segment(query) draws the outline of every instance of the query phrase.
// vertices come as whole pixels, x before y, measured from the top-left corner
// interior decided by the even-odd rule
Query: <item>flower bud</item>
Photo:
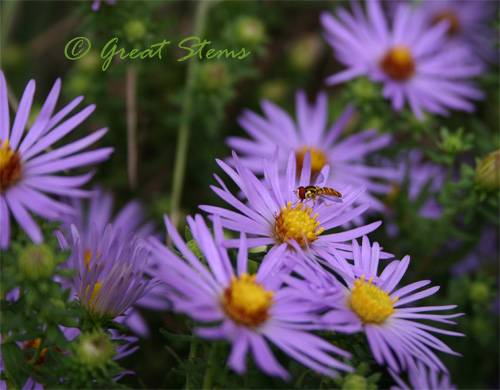
[[[267,81],[267,82],[263,84],[260,90],[260,96],[271,101],[276,102],[281,102],[286,97],[289,92],[289,86],[284,80],[278,79]]]
[[[310,34],[302,37],[292,45],[288,54],[288,59],[291,66],[294,70],[301,71],[306,71],[311,69],[317,62],[321,54],[323,47],[322,41],[316,34]]]
[[[500,186],[500,150],[487,154],[478,165],[476,169],[476,182],[483,188],[487,190],[497,190]]]
[[[76,62],[77,66],[83,71],[89,73],[93,73],[99,71],[101,71],[102,61],[98,54],[93,51],[89,51],[88,53],[77,61]]]
[[[146,28],[143,22],[138,20],[131,20],[124,25],[124,31],[127,38],[132,41],[138,40],[142,38],[145,34],[146,32]]]
[[[109,337],[103,334],[95,333],[83,333],[80,337],[79,343],[77,346],[76,354],[79,361],[83,366],[97,367],[105,365],[112,359],[115,353],[115,348]]]
[[[220,89],[228,85],[228,72],[226,67],[221,63],[207,63],[202,67],[201,72],[201,83],[203,87],[207,90],[211,91],[215,91]]]
[[[486,283],[479,281],[475,281],[477,282],[473,282],[469,288],[469,298],[472,302],[479,303],[483,303],[488,299],[489,293],[488,285]]]
[[[236,39],[239,43],[244,44],[255,45],[260,43],[264,40],[265,36],[265,28],[261,21],[252,17],[242,17],[236,22],[235,35]]]
[[[91,84],[91,80],[85,75],[81,73],[72,76],[69,81],[69,86],[68,90],[70,90],[77,94],[87,94],[89,90],[89,88]]]
[[[50,247],[44,244],[39,245],[30,245],[21,251],[19,257],[19,267],[21,272],[26,279],[34,281],[51,277],[55,271],[56,263],[54,255]]]
[[[22,46],[14,44],[10,44],[6,46],[3,57],[4,67],[7,68],[14,68],[23,66],[26,60],[25,51]]]
[[[345,378],[342,387],[343,390],[366,390],[367,388],[367,380],[365,377],[355,374],[348,374]]]
[[[351,82],[351,90],[355,97],[361,101],[368,101],[379,98],[379,94],[376,87],[374,83],[368,79],[363,77],[359,77]]]

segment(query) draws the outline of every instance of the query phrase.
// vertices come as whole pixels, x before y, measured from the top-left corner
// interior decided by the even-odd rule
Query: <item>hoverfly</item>
[[[313,207],[316,201],[323,202],[328,208],[331,204],[325,204],[325,197],[337,203],[342,203],[342,194],[339,192],[329,187],[321,187],[314,184],[324,181],[324,176],[320,173],[318,173],[313,176],[312,180],[312,184],[305,186],[301,186],[297,188],[294,192],[300,202],[311,200],[313,201]]]

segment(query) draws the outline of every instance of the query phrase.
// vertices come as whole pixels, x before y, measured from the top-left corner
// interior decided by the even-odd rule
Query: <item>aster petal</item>
[[[26,186],[18,186],[10,189],[9,194],[10,197],[14,197],[29,210],[30,210],[36,214],[49,219],[56,219],[65,214],[72,214],[73,212],[72,208],[66,204],[48,197],[41,193]]]
[[[342,83],[357,77],[358,76],[362,75],[367,71],[363,68],[359,67],[351,67],[351,68],[338,72],[335,74],[329,77],[324,81],[328,85],[334,85]]]
[[[323,242],[327,242],[328,240],[332,240],[329,242],[342,242],[349,241],[367,234],[378,228],[382,224],[381,220],[373,223],[357,228],[346,231],[345,232],[322,235],[318,237],[318,241]]]
[[[61,87],[61,80],[59,77],[54,84],[34,123],[22,141],[19,147],[19,150],[22,155],[27,146],[31,145],[34,142],[43,134],[50,120],[56,105],[59,95]]]
[[[35,91],[35,80],[30,80],[26,87],[21,99],[19,106],[13,125],[12,131],[10,135],[9,142],[10,147],[12,150],[16,150],[19,142],[23,134],[29,115]]]
[[[287,381],[291,378],[289,373],[280,365],[274,356],[269,347],[262,336],[255,333],[251,331],[248,331],[247,334],[254,359],[257,366],[264,372],[268,374],[273,376],[277,376]]]
[[[391,274],[386,277],[383,273],[380,277],[385,279],[384,283],[380,287],[384,290],[389,292],[392,291],[401,280],[405,273],[409,265],[410,260],[410,256],[405,256],[397,266],[395,270]]]
[[[240,242],[237,259],[237,275],[240,276],[247,271],[248,256],[247,247],[246,237],[245,233],[242,233],[240,237]]]
[[[30,167],[35,166],[62,158],[79,151],[91,145],[101,138],[105,135],[108,129],[107,128],[103,128],[85,137],[64,146],[43,154],[34,158],[30,160],[25,163],[25,169]]]
[[[1,193],[0,196],[0,249],[8,249],[10,242],[10,215],[5,198]],[[1,76],[3,77],[3,72]]]
[[[410,284],[397,290],[392,292],[391,295],[395,297],[399,297],[400,298],[416,290],[429,284],[431,282],[428,280],[423,280],[425,281],[421,281]]]
[[[46,135],[41,138],[31,147],[22,155],[24,162],[42,151],[53,144],[73,130],[85,120],[95,109],[95,105],[90,105],[77,114],[67,120],[52,130]]]
[[[5,200],[8,206],[14,217],[18,222],[33,242],[37,244],[41,243],[43,240],[43,236],[40,229],[36,223],[26,210],[24,206],[18,201],[16,197],[12,195],[12,191],[7,191],[5,194]]]
[[[3,71],[0,70],[0,114],[1,112],[0,119],[0,140],[4,141],[9,138],[10,128],[9,108],[8,101],[8,96],[7,85]]]
[[[395,306],[401,306],[405,304],[419,300],[420,300],[437,292],[440,288],[439,286],[435,286],[428,289],[419,292],[408,296],[404,298],[400,299],[396,302]]]
[[[111,147],[105,147],[98,149],[82,153],[54,161],[41,164],[37,166],[25,168],[25,173],[28,175],[38,175],[52,173],[83,166],[100,162],[108,159],[115,149]]]
[[[338,138],[341,133],[351,118],[355,110],[354,105],[351,103],[346,106],[346,107],[332,126],[328,131],[326,136],[324,140],[324,147],[327,148],[331,146]]]
[[[228,364],[234,371],[240,375],[243,375],[246,371],[246,363],[249,346],[248,333],[238,329],[238,332],[234,340],[232,347],[231,352],[228,359]]]

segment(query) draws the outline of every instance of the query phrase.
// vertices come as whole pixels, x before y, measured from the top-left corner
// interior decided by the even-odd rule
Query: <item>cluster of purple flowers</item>
[[[459,314],[440,314],[457,306],[419,306],[415,303],[437,292],[439,287],[426,288],[428,279],[401,286],[401,281],[410,265],[410,257],[384,262],[392,256],[367,238],[382,222],[363,223],[367,212],[375,213],[388,211],[380,196],[386,196],[411,173],[410,201],[417,197],[430,174],[434,178],[429,190],[439,187],[442,176],[441,168],[420,162],[419,152],[412,151],[406,164],[369,165],[369,158],[395,141],[389,135],[370,129],[348,135],[344,134],[355,109],[349,105],[329,128],[327,95],[321,92],[312,106],[302,91],[297,93],[295,120],[277,105],[262,101],[263,117],[246,110],[238,120],[251,139],[231,137],[226,142],[234,150],[230,159],[216,162],[240,191],[234,195],[219,176],[213,190],[230,207],[200,206],[213,220],[213,234],[200,214],[186,219],[195,243],[186,243],[165,215],[167,231],[177,251],[166,247],[155,234],[155,225],[146,222],[139,202],[130,202],[112,220],[113,196],[97,188],[91,191],[81,189],[93,176],[94,171],[77,176],[60,176],[55,173],[98,163],[108,158],[114,149],[107,147],[82,151],[103,137],[107,129],[98,130],[70,144],[46,150],[75,129],[94,111],[93,104],[67,118],[81,101],[81,96],[54,114],[61,83],[57,80],[32,126],[25,132],[35,89],[34,80],[28,82],[11,130],[5,77],[0,74],[0,247],[7,250],[11,240],[11,214],[33,242],[38,243],[44,238],[30,212],[46,219],[63,222],[57,234],[61,248],[72,250],[67,265],[77,271],[72,281],[65,281],[90,317],[102,319],[122,318],[138,335],[148,335],[148,328],[132,306],[137,303],[150,308],[183,313],[196,321],[195,334],[204,339],[225,339],[232,345],[227,364],[237,373],[244,374],[249,353],[262,372],[288,380],[290,375],[270,349],[270,343],[313,371],[329,376],[337,376],[339,371],[354,371],[348,362],[352,355],[322,338],[315,331],[331,331],[348,334],[363,332],[377,364],[386,365],[400,387],[407,388],[398,375],[405,370],[414,386],[449,386],[448,371],[434,351],[457,354],[433,334],[463,335],[426,324],[421,319],[450,325]],[[348,68],[328,78],[327,84],[337,84],[361,75],[384,84],[383,96],[391,100],[394,110],[401,110],[406,100],[417,117],[422,118],[422,110],[445,115],[449,109],[473,111],[472,100],[483,96],[470,79],[481,72],[492,55],[479,26],[487,15],[478,7],[453,1],[425,2],[415,9],[403,2],[394,7],[392,18],[386,15],[378,0],[368,0],[365,12],[358,3],[352,3],[352,13],[340,7],[335,15],[322,14],[325,35],[339,61]],[[431,198],[421,214],[435,218],[441,211]],[[251,251],[263,254],[260,263],[249,259]],[[233,262],[227,248],[239,248]],[[231,240],[224,237],[224,229],[234,232]],[[471,53],[479,53],[474,62],[468,59]],[[81,198],[90,198],[87,211]]]

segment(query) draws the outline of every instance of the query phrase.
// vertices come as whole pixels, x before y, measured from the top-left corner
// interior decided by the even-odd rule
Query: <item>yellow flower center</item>
[[[88,305],[88,306],[85,307],[92,312],[99,299],[95,300],[95,298],[102,286],[102,283],[97,282],[95,284],[91,294]],[[84,265],[87,266],[87,269],[90,273],[91,269],[91,265],[89,264],[88,264],[92,257],[91,250],[87,248],[84,252]],[[88,292],[90,286],[89,284],[86,288],[83,299],[83,303],[84,302],[86,301]],[[100,258],[100,254],[98,251],[96,256],[98,260]]]
[[[224,292],[222,299],[222,303],[224,310],[231,319],[240,324],[251,327],[257,326],[265,321],[269,318],[268,310],[274,303],[273,298],[274,292],[265,290],[262,284],[255,282],[256,275],[251,275],[244,273],[238,278],[235,276],[232,277],[230,286]]]
[[[5,140],[3,143],[0,139],[0,193],[2,193],[12,184],[19,179],[21,172],[21,158],[19,152],[12,151],[9,145],[9,140]]]
[[[381,68],[390,78],[400,81],[404,81],[411,77],[415,72],[415,63],[413,57],[409,48],[402,46],[396,46],[392,48],[385,54],[380,63]]]
[[[294,240],[301,246],[306,246],[306,241],[310,244],[316,240],[318,235],[319,235],[325,230],[319,227],[320,222],[316,220],[318,213],[311,217],[312,209],[302,203],[298,203],[297,206],[292,208],[292,203],[290,200],[286,206],[283,206],[281,213],[276,215],[275,224],[275,229],[272,235],[281,243],[289,242],[289,240]]]
[[[364,323],[371,323],[380,324],[389,316],[398,310],[393,308],[393,304],[399,299],[397,297],[391,301],[389,294],[378,287],[372,284],[373,277],[365,284],[365,274],[361,278],[354,281],[355,285],[351,292],[349,303],[351,308]]]
[[[447,31],[448,36],[452,36],[456,35],[459,31],[461,26],[460,27],[460,22],[455,12],[454,12],[450,10],[446,10],[436,15],[433,21],[433,24],[437,24],[442,21],[445,20],[449,23],[449,27]]]
[[[321,171],[321,170],[328,162],[327,158],[322,150],[316,148],[305,146],[295,153],[296,155],[297,173],[299,176],[302,169],[304,157],[307,151],[309,150],[311,155],[311,178],[315,174]]]
[[[93,289],[89,300],[88,305],[83,304],[86,308],[86,309],[92,312],[93,312],[94,309],[99,300],[99,297],[97,300],[95,299],[102,286],[102,283],[98,282],[96,282]],[[90,285],[89,284],[86,288],[85,293],[83,298],[83,302],[87,301],[87,296],[89,289]]]

